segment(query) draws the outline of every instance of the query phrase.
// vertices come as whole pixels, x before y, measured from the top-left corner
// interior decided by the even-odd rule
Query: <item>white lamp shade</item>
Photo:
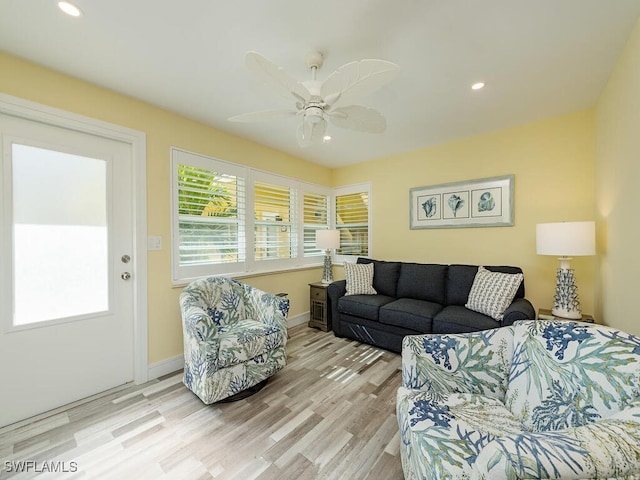
[[[584,222],[564,222],[537,224],[536,229],[536,250],[538,255],[571,256],[582,256],[595,255],[595,221],[586,221]]]
[[[316,230],[316,248],[324,250],[338,248],[340,247],[340,232],[337,230]]]

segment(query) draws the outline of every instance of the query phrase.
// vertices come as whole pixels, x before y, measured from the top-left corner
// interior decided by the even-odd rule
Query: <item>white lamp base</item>
[[[560,257],[560,266],[557,271],[556,282],[556,287],[554,301],[554,307],[551,315],[569,319],[582,319],[582,318],[575,280],[574,270],[570,268],[570,258],[566,257]]]
[[[332,283],[333,281],[332,266],[332,262],[330,250],[328,249],[325,253],[323,267],[323,277],[321,283],[326,285]]]
[[[582,319],[582,315],[580,310],[574,310],[558,309],[554,308],[551,313],[555,317],[580,320]]]

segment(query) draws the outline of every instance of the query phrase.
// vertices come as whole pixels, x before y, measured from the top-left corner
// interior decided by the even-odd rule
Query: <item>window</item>
[[[342,187],[334,190],[335,200],[336,229],[340,230],[340,247],[336,253],[342,259],[355,256],[368,256],[370,251],[369,235],[370,221],[370,188],[368,184],[361,184],[348,187]]]
[[[323,252],[315,248],[315,230],[329,228],[331,224],[330,209],[331,190],[327,187],[311,184],[172,148],[172,166],[173,212],[172,227],[173,234],[172,251],[173,281],[180,282],[209,275],[261,272],[321,263]]]

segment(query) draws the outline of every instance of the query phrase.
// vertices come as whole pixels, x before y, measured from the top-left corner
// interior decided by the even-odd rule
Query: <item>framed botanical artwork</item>
[[[509,226],[514,226],[514,175],[503,176],[460,182],[420,187],[410,188],[410,229]]]

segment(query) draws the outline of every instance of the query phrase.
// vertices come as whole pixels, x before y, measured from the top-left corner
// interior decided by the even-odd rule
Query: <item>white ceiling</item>
[[[233,1],[199,0],[75,0],[85,14],[76,20],[59,11],[54,0],[0,0],[0,50],[159,106],[221,129],[323,165],[334,167],[369,160],[594,106],[640,12],[640,0],[240,0]],[[317,78],[323,79],[342,64],[365,58],[378,58],[399,64],[401,71],[396,80],[359,102],[385,113],[388,129],[384,134],[359,133],[329,126],[332,142],[302,149],[296,143],[297,118],[255,124],[227,122],[227,117],[252,111],[292,106],[256,80],[244,66],[245,53],[252,50],[261,53],[299,80],[310,80],[304,57],[309,50],[320,50],[326,61]],[[484,90],[472,92],[469,85],[481,79],[488,84]]]

